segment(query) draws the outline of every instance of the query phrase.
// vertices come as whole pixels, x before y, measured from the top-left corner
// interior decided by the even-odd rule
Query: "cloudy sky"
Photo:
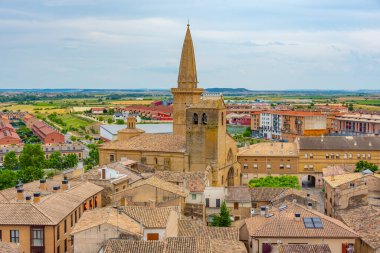
[[[180,54],[187,22],[189,18],[196,54],[199,84],[203,87],[243,87],[256,90],[271,89],[380,89],[380,0],[218,0],[34,0],[0,0],[0,88],[169,88],[176,85]]]

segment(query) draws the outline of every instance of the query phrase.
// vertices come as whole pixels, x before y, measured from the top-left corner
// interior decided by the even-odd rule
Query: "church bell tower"
[[[201,94],[203,93],[203,89],[197,87],[198,82],[197,77],[196,66],[193,43],[190,31],[190,25],[188,24],[185,38],[182,50],[177,85],[178,83],[178,88],[173,88],[171,89],[173,96],[173,134],[178,135],[185,136],[186,132],[186,109],[190,107],[191,105],[199,103],[201,99]]]

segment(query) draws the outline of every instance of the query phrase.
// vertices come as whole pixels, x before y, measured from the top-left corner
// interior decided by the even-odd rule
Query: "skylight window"
[[[311,217],[306,217],[302,220],[304,221],[305,228],[315,228],[319,229],[323,228],[323,224],[320,218],[316,217],[310,218]]]

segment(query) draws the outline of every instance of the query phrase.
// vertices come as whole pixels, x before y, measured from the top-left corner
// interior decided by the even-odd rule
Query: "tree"
[[[70,135],[70,140],[74,142],[78,139],[76,137],[72,135],[71,137]]]
[[[6,170],[17,170],[19,167],[19,162],[15,152],[13,151],[11,151],[5,155],[3,165]]]
[[[30,166],[23,168],[20,170],[19,171],[19,179],[21,179],[23,183],[25,183],[29,182],[43,178],[44,174],[44,172],[42,168],[34,166]]]
[[[67,154],[69,155],[65,156],[63,160],[64,168],[72,168],[77,166],[78,162],[78,158],[76,154]]]
[[[250,126],[249,128],[248,126],[243,134],[244,137],[251,137],[252,136],[252,132]]]
[[[49,168],[61,170],[64,168],[63,165],[63,160],[60,152],[58,151],[54,151],[50,156],[48,160],[47,161],[47,165]]]
[[[39,168],[43,169],[45,166],[45,162],[46,162],[45,158],[45,154],[40,144],[26,144],[23,149],[19,157],[19,161],[20,167],[21,169],[26,168],[30,166]]]
[[[109,123],[107,124],[112,124],[113,123],[113,119],[112,118],[108,118],[107,122]]]
[[[123,125],[125,123],[123,119],[117,119],[116,124],[121,125]]]
[[[354,109],[354,107],[352,103],[351,102],[348,106],[348,110],[351,111],[355,110]]]
[[[100,121],[104,121],[104,117],[102,116],[101,116],[97,119]]]
[[[364,161],[362,160],[356,163],[356,167],[355,172],[359,172],[363,171],[367,169],[372,170],[370,171],[374,172],[378,170],[378,166],[375,164],[367,162],[369,161]]]
[[[15,171],[4,169],[6,170],[0,170],[0,190],[6,189],[9,188],[16,186],[18,182],[17,178],[17,174]]]
[[[223,227],[229,227],[231,224],[231,220],[229,211],[226,206],[226,202],[225,204],[224,200],[221,206],[219,215],[214,215],[213,217],[212,226]]]

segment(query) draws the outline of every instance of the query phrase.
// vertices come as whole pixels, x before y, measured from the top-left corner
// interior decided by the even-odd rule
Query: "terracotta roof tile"
[[[186,219],[180,219],[178,222],[178,236],[186,236],[184,237],[198,236],[207,238],[211,239],[230,240],[239,240],[239,233],[238,228],[234,227],[214,227],[206,226],[200,222],[196,220]]]
[[[44,212],[33,204],[29,203],[0,203],[0,224],[3,225],[53,225],[54,223],[53,219],[45,214]]]
[[[267,218],[264,216],[257,215],[246,219],[246,223],[250,236],[255,237],[271,237],[282,238],[297,237],[320,238],[355,238],[359,236],[355,232],[340,221],[332,218],[316,211],[294,203],[286,202],[287,208],[283,211],[279,211],[276,207],[269,211],[274,216]],[[306,228],[302,219],[306,217],[320,217],[324,228]],[[301,213],[301,221],[295,221],[295,213]]]
[[[380,150],[380,137],[371,137],[349,136],[325,136],[321,142],[321,137],[300,137],[299,142],[299,149],[302,150]]]
[[[140,180],[135,183],[125,190],[125,191],[129,191],[136,188],[140,187],[144,185],[150,185],[158,188],[175,194],[184,197],[188,196],[189,192],[185,189],[184,188],[172,183],[166,181],[159,178],[155,176],[152,176],[144,180]]]
[[[247,253],[247,250],[243,242],[239,241],[227,240],[211,240],[211,243],[212,253]]]
[[[357,232],[363,241],[364,241],[374,249],[380,249],[380,209],[374,206],[364,206],[352,209],[342,210],[338,212],[338,217],[349,227]]]
[[[133,220],[123,213],[119,214],[117,209],[110,207],[105,207],[103,208],[98,208],[84,212],[79,222],[75,225],[71,233],[72,234],[78,233],[97,226],[104,224],[108,224],[116,227],[125,233],[133,234],[139,237],[142,237],[140,224]]]
[[[277,188],[261,187],[257,187],[255,188],[251,188],[249,189],[251,197],[251,200],[254,202],[258,202],[265,201],[269,202],[276,197],[285,191],[289,190],[287,189],[289,188]]]
[[[226,201],[229,202],[251,202],[251,197],[250,190],[251,189],[246,186],[239,186],[235,187],[227,187],[227,194],[225,198]]]
[[[348,173],[346,174],[336,175],[332,176],[328,176],[323,178],[324,181],[334,188],[339,186],[361,178],[366,176],[368,175],[364,175],[361,173]]]
[[[138,241],[119,239],[110,239],[107,243],[104,250],[104,253],[159,253],[164,253],[165,247],[165,242],[159,241]]]
[[[106,143],[100,146],[100,149],[114,149],[123,150],[144,151],[170,152],[177,153],[185,153],[185,137],[171,134],[149,134],[147,133],[136,136],[124,141],[114,141]]]
[[[162,228],[166,227],[170,213],[176,211],[171,207],[157,207],[151,208],[153,207],[139,206],[127,206],[123,209],[124,213],[130,217],[138,222],[143,224],[143,226],[150,228]]]

